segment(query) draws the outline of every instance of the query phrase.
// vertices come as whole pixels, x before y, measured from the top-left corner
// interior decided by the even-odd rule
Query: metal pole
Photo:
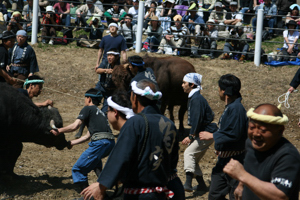
[[[263,26],[263,9],[259,9],[257,15],[256,33],[255,44],[254,64],[258,67],[260,65],[261,55],[262,36]]]
[[[38,12],[39,0],[34,0],[33,3],[33,10],[32,25],[32,31],[31,40],[31,44],[33,44],[37,43],[37,39],[38,27]]]
[[[144,1],[139,1],[138,19],[137,27],[136,40],[136,53],[140,53],[141,52],[142,40],[143,25],[144,21]]]

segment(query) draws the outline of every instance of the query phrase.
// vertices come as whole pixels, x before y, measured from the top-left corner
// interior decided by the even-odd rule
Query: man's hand
[[[6,67],[6,71],[9,72],[10,70],[10,66],[8,64]]]
[[[60,134],[58,130],[59,129],[53,129],[49,131],[56,136],[58,136]]]
[[[119,18],[112,18],[112,20],[114,20],[116,22],[120,21],[119,20]]]
[[[53,106],[53,101],[49,99],[48,99],[44,102],[45,106],[51,105],[49,106]]]
[[[242,164],[238,161],[233,159],[231,159],[229,163],[228,162],[224,168],[223,167],[223,172],[226,173],[233,178],[239,181],[242,176],[246,173],[247,173],[244,168]]]
[[[290,55],[291,54],[293,53],[293,47],[289,47],[287,51]]]
[[[199,134],[200,141],[201,140],[209,140],[213,139],[213,134],[209,132],[205,131],[201,131]]]
[[[290,87],[288,90],[288,92],[293,93],[295,89],[296,88]]]
[[[172,40],[170,39],[174,37],[173,35],[167,35],[164,37],[168,40]]]
[[[106,69],[106,73],[108,74],[112,74],[113,73],[113,69]]]
[[[236,189],[235,188],[234,194],[235,200],[242,200],[242,195],[244,187],[242,183],[240,182]]]
[[[187,145],[192,141],[188,138],[190,137],[186,137],[182,142],[183,145]]]
[[[97,182],[90,185],[90,186],[84,189],[81,193],[81,195],[84,195],[84,199],[87,200],[88,200],[92,197],[96,200],[100,200],[104,199],[104,195],[105,191],[101,191],[100,189],[100,185],[99,182]]]

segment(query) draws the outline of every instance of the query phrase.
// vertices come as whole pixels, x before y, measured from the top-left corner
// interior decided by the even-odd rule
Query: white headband
[[[121,106],[112,101],[112,97],[110,97],[112,96],[108,97],[107,101],[108,105],[109,106],[121,112],[126,115],[126,119],[128,119],[134,116],[134,113],[132,109],[124,107]]]
[[[120,53],[119,52],[109,51],[108,50],[107,55],[111,54],[116,55],[120,55]]]
[[[157,100],[161,98],[162,97],[162,93],[159,91],[158,91],[154,93],[148,85],[144,90],[137,87],[137,82],[135,81],[134,80],[131,84],[132,90],[134,93],[139,95],[144,96],[151,100]]]

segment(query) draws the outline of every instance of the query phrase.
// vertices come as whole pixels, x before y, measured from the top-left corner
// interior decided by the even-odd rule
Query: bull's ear
[[[52,108],[52,106],[50,105],[48,105],[48,109],[51,110]]]
[[[57,129],[55,125],[55,122],[52,118],[52,120],[50,120],[50,127],[53,129]]]

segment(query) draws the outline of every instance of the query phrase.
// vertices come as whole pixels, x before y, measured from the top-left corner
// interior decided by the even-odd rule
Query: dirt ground
[[[97,81],[97,76],[94,72],[98,50],[90,49],[78,48],[74,46],[44,46],[40,44],[34,46],[40,68],[40,75],[45,78],[44,90],[40,96],[33,101],[43,101],[47,99],[52,99],[59,110],[64,122],[64,126],[73,122],[84,105],[84,92],[91,87],[93,87]],[[67,149],[59,151],[54,148],[49,148],[31,143],[25,143],[22,153],[17,162],[14,170],[16,174],[24,176],[23,179],[5,184],[0,186],[0,199],[64,199],[69,200],[80,196],[75,190],[72,183],[71,168],[83,151],[88,147],[88,142],[74,147],[70,150]],[[224,108],[224,102],[220,101],[218,94],[218,87],[217,82],[220,76],[227,73],[231,73],[239,77],[242,82],[242,88],[241,93],[243,97],[243,103],[246,109],[248,109],[262,103],[267,103],[278,104],[277,97],[287,91],[290,82],[299,67],[284,66],[276,68],[262,65],[259,67],[254,66],[253,62],[243,63],[239,63],[235,60],[223,61],[218,58],[213,60],[208,59],[204,60],[198,58],[194,59],[187,57],[183,57],[195,66],[197,72],[203,75],[203,89],[202,93],[209,103],[216,115],[215,120],[217,122]],[[291,106],[290,109],[282,108],[283,112],[288,115],[290,121],[286,128],[284,135],[300,150],[300,128],[296,127],[300,116],[300,100],[300,92],[291,94],[289,101]],[[207,185],[210,185],[210,177],[212,168],[216,162],[216,158],[212,145],[200,163]],[[183,183],[185,180],[183,165],[183,153],[186,147],[181,145],[180,158],[178,164],[178,173]],[[204,194],[198,193],[190,193],[186,192],[186,199],[207,199],[208,192]],[[96,177],[92,171],[89,175],[89,183],[96,182]],[[74,139],[75,132],[66,134],[67,139]],[[129,56],[134,55],[134,52],[128,52]],[[185,119],[185,128],[189,128],[186,121]],[[178,125],[178,119],[174,122]],[[195,179],[192,185],[196,185]]]

